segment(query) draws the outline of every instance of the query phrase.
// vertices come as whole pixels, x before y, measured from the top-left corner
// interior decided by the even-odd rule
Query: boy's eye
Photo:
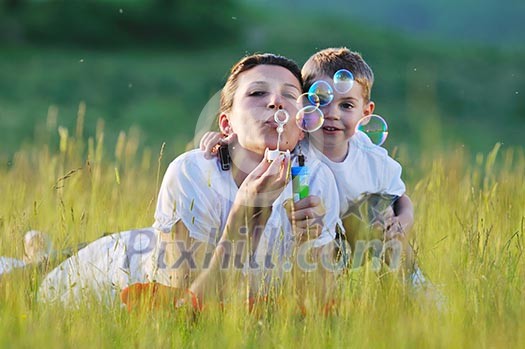
[[[342,109],[352,109],[354,107],[353,104],[349,103],[343,103],[340,105]]]
[[[286,98],[292,99],[295,100],[299,97],[295,95],[297,94],[286,92],[282,94],[284,95],[283,96]]]

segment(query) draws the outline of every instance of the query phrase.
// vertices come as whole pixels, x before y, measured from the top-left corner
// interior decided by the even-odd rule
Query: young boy
[[[322,128],[309,134],[310,151],[331,169],[335,177],[340,199],[340,213],[346,232],[346,238],[355,252],[356,241],[363,238],[354,224],[356,216],[361,219],[367,218],[375,224],[381,223],[384,236],[374,236],[385,241],[396,239],[402,242],[405,255],[405,270],[409,272],[413,282],[423,282],[421,273],[414,265],[413,254],[409,244],[407,234],[413,223],[413,209],[411,201],[405,193],[405,186],[401,178],[402,169],[399,163],[392,159],[384,148],[374,145],[366,135],[356,131],[357,123],[364,117],[373,113],[376,104],[371,100],[371,91],[374,80],[374,75],[372,70],[359,53],[351,51],[346,48],[329,48],[318,52],[311,56],[303,66],[304,91],[308,91],[315,81],[323,80],[334,86],[333,78],[335,73],[342,69],[350,71],[355,79],[351,89],[345,92],[333,87],[333,100],[325,106],[319,106],[325,118]],[[387,204],[383,209],[378,210],[379,204],[373,209],[378,217],[365,217],[359,214],[359,204],[367,194],[379,194],[393,198],[393,213]],[[378,196],[371,196],[377,201]],[[375,204],[368,201],[369,206]],[[367,239],[374,238],[368,235]]]

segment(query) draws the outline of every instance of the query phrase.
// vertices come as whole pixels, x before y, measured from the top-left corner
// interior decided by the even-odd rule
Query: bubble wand
[[[284,130],[284,125],[288,123],[290,117],[287,111],[283,109],[279,109],[274,115],[274,120],[277,124],[276,130],[278,134],[277,142],[275,150],[271,150],[267,149],[266,153],[266,157],[268,161],[272,161],[276,159],[282,152],[280,149],[281,136]]]

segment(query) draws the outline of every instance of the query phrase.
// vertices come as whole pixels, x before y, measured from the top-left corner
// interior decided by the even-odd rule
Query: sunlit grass
[[[18,271],[0,280],[0,347],[90,348],[95,347],[363,347],[381,348],[402,347],[525,347],[525,264],[523,260],[525,213],[525,154],[522,148],[504,149],[498,143],[489,154],[477,154],[472,164],[471,155],[460,149],[449,153],[441,153],[410,163],[421,176],[407,186],[416,207],[416,224],[412,232],[420,264],[425,274],[446,297],[445,306],[440,308],[424,294],[414,295],[401,283],[396,275],[378,275],[365,267],[351,271],[341,277],[335,296],[343,299],[336,314],[325,316],[314,310],[302,318],[294,300],[283,291],[275,304],[265,305],[259,315],[248,314],[241,299],[234,299],[221,310],[211,305],[197,320],[183,312],[170,310],[130,315],[118,306],[70,310],[40,305],[35,302],[36,288],[41,277],[39,270]],[[105,232],[114,232],[151,225],[159,181],[165,169],[165,159],[159,163],[160,149],[141,149],[137,135],[121,133],[115,150],[104,148],[104,128],[100,123],[95,138],[81,139],[82,117],[74,130],[60,129],[60,146],[53,150],[45,143],[22,149],[15,156],[11,165],[0,168],[0,219],[0,255],[22,258],[22,234],[31,228],[50,233],[56,248],[62,248],[97,239]]]

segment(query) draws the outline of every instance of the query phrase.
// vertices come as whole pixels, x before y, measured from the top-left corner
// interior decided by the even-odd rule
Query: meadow
[[[5,1],[20,8],[0,10],[0,256],[23,257],[23,234],[33,228],[49,234],[57,251],[67,249],[110,233],[152,225],[158,188],[167,164],[191,142],[197,118],[208,100],[221,88],[230,65],[246,53],[272,52],[289,56],[301,64],[316,50],[332,46],[345,46],[361,52],[376,74],[373,96],[379,114],[387,119],[391,131],[385,147],[403,166],[403,177],[415,206],[416,220],[411,235],[421,269],[434,286],[429,292],[415,293],[400,281],[398,273],[375,272],[369,263],[340,275],[334,297],[341,301],[335,314],[324,315],[314,310],[302,317],[291,294],[284,288],[277,304],[264,305],[256,315],[246,311],[242,292],[221,310],[212,305],[196,318],[184,311],[168,309],[131,315],[119,305],[71,309],[39,304],[35,293],[44,273],[56,264],[16,271],[0,278],[0,348],[138,348],[165,347],[286,348],[291,347],[364,348],[525,348],[525,263],[523,259],[525,220],[524,68],[525,52],[521,35],[523,6],[476,1],[417,4],[411,1],[360,4],[359,9],[339,0],[325,1],[322,8],[312,1],[269,4],[266,0],[245,2],[110,0],[85,2],[80,9],[77,2]],[[169,12],[161,4],[173,4]]]
[[[394,155],[412,173],[407,184],[416,209],[416,223],[412,234],[421,269],[445,298],[441,304],[429,293],[413,294],[394,273],[375,272],[367,265],[350,271],[339,278],[335,296],[341,299],[337,312],[327,316],[312,310],[306,317],[300,316],[294,300],[282,295],[278,305],[265,307],[258,315],[248,313],[241,300],[227,305],[223,310],[211,306],[195,319],[182,311],[169,310],[130,314],[118,305],[108,307],[81,307],[75,310],[39,304],[35,293],[42,273],[37,269],[19,271],[0,279],[0,348],[47,347],[51,348],[198,347],[369,347],[373,348],[414,347],[480,348],[499,347],[525,347],[525,264],[523,260],[525,215],[525,150],[519,147],[505,147],[498,143],[490,152],[473,154],[461,147],[447,151],[434,150],[416,159],[403,147],[394,150]],[[21,149],[15,153],[10,164],[0,167],[0,233],[2,237],[0,255],[22,257],[22,237],[26,230],[37,229],[50,234],[57,249],[96,239],[106,232],[114,232],[151,225],[157,191],[168,159],[162,150],[142,147],[138,134],[121,132],[115,148],[106,146],[103,123],[99,123],[93,137],[84,137],[82,111],[75,127],[58,129],[51,123],[42,132],[41,142]]]

